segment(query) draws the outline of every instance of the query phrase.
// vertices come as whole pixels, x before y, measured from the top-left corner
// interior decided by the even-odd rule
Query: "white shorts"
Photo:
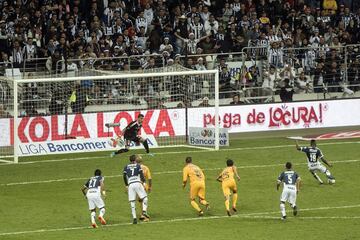
[[[142,199],[148,196],[144,188],[143,184],[142,184],[139,182],[134,182],[136,183],[131,183],[128,187],[128,195],[129,201],[135,201],[137,196],[140,198],[138,199]]]
[[[315,162],[317,163],[308,163],[308,169],[311,171],[319,171],[323,173],[327,172],[326,171],[326,167],[321,164],[320,162]]]
[[[105,207],[104,201],[103,200],[99,194],[87,194],[87,198],[89,207],[89,211],[90,210],[96,209],[96,207],[100,209]]]
[[[290,187],[284,186],[281,196],[280,201],[283,202],[288,202],[292,205],[296,205],[296,200],[297,196],[296,187],[294,186],[288,186]]]

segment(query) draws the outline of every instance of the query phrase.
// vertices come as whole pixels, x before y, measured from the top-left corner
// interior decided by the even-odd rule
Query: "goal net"
[[[120,147],[113,147],[108,143],[111,138],[121,138],[124,128],[140,114],[144,114],[144,120],[140,135],[148,139],[150,148],[163,147],[190,147],[189,136],[189,128],[202,126],[201,122],[204,121],[204,117],[197,109],[207,108],[211,112],[213,120],[217,118],[219,105],[218,92],[218,70],[210,70],[196,71],[179,66],[173,65],[159,68],[149,66],[138,72],[131,71],[110,71],[89,69],[77,72],[75,77],[63,77],[59,75],[55,78],[27,79],[2,79],[10,85],[7,101],[2,104],[6,109],[8,116],[1,119],[0,160],[10,156],[12,161],[17,162],[19,157],[54,154],[87,152],[88,151],[110,151]],[[213,121],[214,142],[205,147],[209,149],[218,149],[218,121]],[[135,144],[130,148],[144,148]],[[196,143],[191,143],[191,147],[196,147]]]

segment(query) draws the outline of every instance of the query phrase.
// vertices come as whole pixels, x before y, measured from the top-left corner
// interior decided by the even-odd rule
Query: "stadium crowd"
[[[75,68],[80,68],[87,64],[96,64],[97,68],[107,70],[127,70],[130,66],[142,69],[151,69],[164,65],[181,64],[188,68],[200,70],[209,68],[203,58],[191,55],[240,52],[246,48],[247,60],[263,60],[262,67],[265,71],[256,64],[250,67],[242,66],[240,71],[232,75],[225,60],[231,55],[225,55],[217,60],[220,76],[220,91],[225,92],[236,91],[245,87],[260,87],[261,91],[251,91],[248,95],[263,95],[281,88],[291,88],[290,92],[322,92],[324,84],[329,86],[343,84],[346,75],[347,84],[359,84],[360,51],[358,47],[346,47],[346,60],[343,47],[360,43],[360,2],[353,0],[199,0],[73,0],[0,0],[0,62],[5,66],[23,67],[25,61],[37,58],[47,58],[46,67],[49,72],[60,72]],[[129,58],[118,59],[120,56],[154,54],[150,57],[135,59],[136,64],[130,64]],[[328,91],[357,90],[356,86],[334,88]],[[83,61],[65,61],[69,59],[85,59]],[[180,55],[186,56],[185,60],[179,61]],[[233,97],[225,93],[220,97]],[[155,60],[161,55],[162,61]],[[90,58],[99,60],[84,61]],[[100,59],[109,57],[113,59]]]

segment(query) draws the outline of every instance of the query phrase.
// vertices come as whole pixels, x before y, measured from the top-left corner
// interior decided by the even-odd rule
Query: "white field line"
[[[69,161],[80,160],[99,159],[103,159],[107,157],[110,158],[107,153],[106,151],[106,156],[83,157],[77,158],[66,158],[58,159],[42,160],[34,161],[20,162],[16,164],[30,164],[43,163],[60,162]],[[287,145],[282,145],[266,146],[252,147],[228,148],[218,150],[221,151],[233,151],[254,150],[271,149],[278,148],[282,148],[291,147],[295,148],[295,144],[289,144]],[[157,156],[155,155],[169,155],[176,154],[193,153],[197,153],[213,151],[213,149],[209,149],[205,150],[198,150],[180,151],[164,152],[154,153],[155,157]],[[354,144],[359,144],[360,142],[360,141],[355,141],[351,142],[337,142],[321,143],[317,144],[320,146],[333,145]],[[0,167],[3,166],[13,165],[14,163],[12,162],[10,163],[4,164],[0,164]],[[148,155],[146,154],[139,154],[143,156]]]
[[[77,178],[70,178],[56,179],[44,180],[34,181],[18,182],[6,183],[0,184],[0,187],[5,186],[27,185],[34,184],[52,183],[57,182],[66,182],[71,181],[86,180],[89,178],[83,177],[79,177]],[[241,166],[237,166],[238,170],[239,169],[264,168],[271,167],[283,166],[285,164],[269,164],[267,165],[259,165]],[[154,175],[173,174],[181,173],[183,172],[179,170],[175,170],[173,171],[169,171],[155,172],[151,173]],[[360,162],[360,159],[356,160],[350,160],[332,161],[332,163],[347,163]],[[205,171],[210,171],[223,170],[223,166],[222,168],[216,168],[202,169]],[[124,175],[111,175],[107,176],[104,176],[104,178],[114,178],[121,177]],[[303,163],[302,163],[300,164],[293,164],[296,165],[307,165]]]
[[[360,204],[356,204],[358,205],[351,205],[339,206],[325,207],[311,208],[299,209],[299,212],[310,211],[327,210],[338,209],[342,209],[355,208],[360,207]],[[252,213],[246,214],[244,215],[250,216],[263,215],[276,214],[280,212],[278,211],[274,211],[270,212],[266,212]],[[287,212],[291,212],[289,209]]]
[[[333,219],[360,219],[360,216],[323,216],[315,217],[317,216],[307,217],[299,217],[299,216],[295,218],[298,219],[310,220]],[[281,217],[269,216],[264,216],[258,215],[260,216],[242,216],[241,218],[261,219],[270,219],[279,220],[280,218]]]
[[[2,159],[0,159],[0,162],[5,163],[13,163],[13,161]]]
[[[145,223],[140,224],[153,224],[170,223],[179,222],[196,221],[200,221],[218,219],[222,219],[241,218],[246,219],[250,218],[257,219],[275,219],[280,221],[280,217],[263,216],[270,213],[279,213],[279,211],[275,212],[270,212],[242,214],[234,215],[230,218],[227,216],[221,215],[205,217],[183,218],[179,218],[162,220],[158,220],[152,221]],[[56,232],[69,231],[74,230],[78,230],[91,229],[91,227],[85,226],[80,226],[76,227],[59,228],[47,229],[42,229],[25,231],[9,232],[4,232],[0,233],[0,236],[21,235],[41,233]],[[340,206],[328,207],[310,208],[304,209],[300,209],[300,211],[313,211],[335,209],[356,208],[360,207],[360,204],[356,205]],[[351,219],[359,219],[360,216],[340,216],[318,217],[303,217],[299,216],[295,218],[306,219]],[[118,223],[114,224],[109,224],[103,227],[114,227],[132,225],[131,223]]]

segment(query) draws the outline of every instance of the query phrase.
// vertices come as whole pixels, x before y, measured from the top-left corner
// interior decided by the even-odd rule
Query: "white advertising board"
[[[189,138],[188,142],[190,145],[207,146],[215,146],[215,128],[209,128],[193,127],[189,127]],[[229,146],[229,135],[227,129],[221,128],[219,130],[219,146]]]

